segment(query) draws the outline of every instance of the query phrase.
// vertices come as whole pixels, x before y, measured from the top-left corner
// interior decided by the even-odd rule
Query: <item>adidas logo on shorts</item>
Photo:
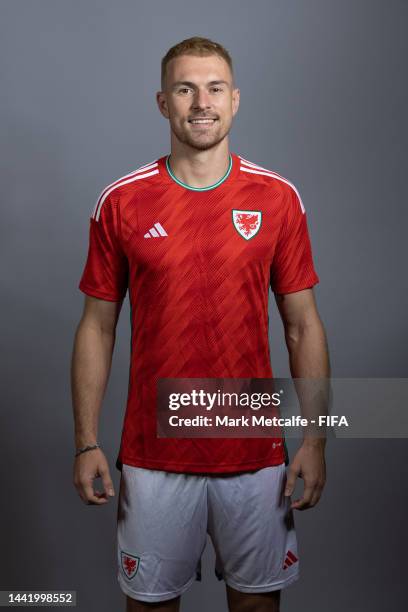
[[[284,571],[286,569],[298,561],[298,559],[289,549],[286,554],[285,560],[283,566]]]

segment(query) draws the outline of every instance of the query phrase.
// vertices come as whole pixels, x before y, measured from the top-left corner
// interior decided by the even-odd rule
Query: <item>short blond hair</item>
[[[226,61],[230,69],[233,78],[234,78],[232,60],[230,54],[224,46],[207,38],[195,36],[178,43],[169,49],[161,61],[161,86],[163,91],[165,85],[166,71],[167,65],[172,59],[181,55],[192,55],[204,57],[204,56],[217,55]]]

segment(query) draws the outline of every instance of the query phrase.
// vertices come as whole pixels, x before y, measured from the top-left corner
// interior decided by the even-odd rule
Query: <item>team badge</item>
[[[232,218],[233,224],[235,228],[242,237],[246,240],[253,238],[258,232],[261,226],[262,220],[262,215],[261,211],[238,210],[232,209]]]
[[[127,553],[121,551],[121,561],[122,569],[128,579],[132,579],[136,574],[138,570],[140,561],[140,557],[134,556]]]

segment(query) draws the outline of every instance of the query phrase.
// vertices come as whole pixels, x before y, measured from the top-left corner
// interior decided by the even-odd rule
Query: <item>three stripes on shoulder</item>
[[[124,176],[105,187],[99,196],[92,212],[91,217],[98,222],[103,204],[112,191],[121,186],[139,180],[144,179],[159,173],[158,162],[157,158]],[[281,175],[275,172],[253,163],[239,155],[238,156],[240,163],[240,171],[255,175],[261,175],[270,177],[288,184],[295,192],[303,214],[305,209],[299,193],[295,186],[288,180]],[[151,235],[145,234],[144,238],[151,237],[157,237],[153,231],[158,231],[161,236],[167,235],[161,231],[165,231],[163,228],[155,230],[153,226],[149,231]]]
[[[101,210],[104,202],[113,190],[119,187],[133,182],[134,181],[146,178],[159,173],[157,159],[151,162],[124,176],[105,187],[99,196],[92,212],[91,218],[92,218],[98,221],[100,216]]]

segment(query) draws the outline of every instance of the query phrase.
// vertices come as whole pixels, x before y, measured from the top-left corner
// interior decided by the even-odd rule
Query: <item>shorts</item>
[[[299,562],[293,512],[290,508],[290,498],[283,495],[286,479],[285,463],[256,470],[232,475],[204,475],[169,472],[122,465],[117,520],[117,547],[118,579],[121,590],[132,598],[147,602],[157,602],[174,598],[186,591],[195,580],[201,580],[201,558],[209,534],[216,554],[215,569],[216,577],[238,591],[251,593],[266,592],[284,588],[299,578]]]

